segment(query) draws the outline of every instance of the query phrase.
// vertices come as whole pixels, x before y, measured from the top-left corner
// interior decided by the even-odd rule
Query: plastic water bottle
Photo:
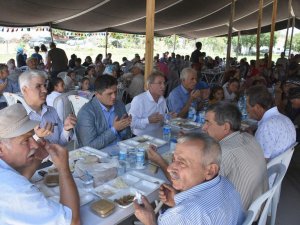
[[[138,149],[138,152],[136,154],[136,169],[144,169],[145,157],[145,150],[143,149]]]
[[[163,128],[163,139],[167,141],[169,141],[171,137],[171,127],[168,125],[164,125]]]
[[[189,110],[188,115],[188,119],[194,121],[196,120],[196,111],[194,107],[190,107]]]
[[[170,151],[173,152],[174,152],[177,142],[177,139],[174,137],[170,139]]]
[[[197,118],[196,122],[201,124],[202,126],[205,122],[205,111],[200,111],[197,116]]]

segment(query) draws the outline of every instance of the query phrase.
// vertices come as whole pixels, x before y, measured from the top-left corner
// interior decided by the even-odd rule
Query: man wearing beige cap
[[[0,199],[0,224],[80,224],[79,211],[79,201],[78,192],[68,165],[68,151],[58,145],[45,143],[42,147],[33,138],[34,133],[33,129],[39,122],[30,120],[24,107],[20,104],[15,104],[0,111],[0,188],[1,192]],[[29,181],[29,180],[40,164],[42,159],[50,153],[51,158],[59,173],[60,203],[49,200],[42,194],[36,186]]]
[[[131,70],[133,77],[130,84],[128,88],[128,92],[131,98],[133,98],[138,95],[144,92],[144,77],[143,75],[144,67],[141,63],[137,63],[135,64],[134,64]]]

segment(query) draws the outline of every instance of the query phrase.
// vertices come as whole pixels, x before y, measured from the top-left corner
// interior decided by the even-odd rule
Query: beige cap
[[[21,104],[17,103],[5,108],[1,110],[0,111],[0,138],[11,138],[20,136],[30,131],[36,126],[40,123],[39,122],[30,120],[25,109]]]

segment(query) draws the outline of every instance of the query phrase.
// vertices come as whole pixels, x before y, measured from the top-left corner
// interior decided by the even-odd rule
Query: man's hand
[[[137,202],[137,200],[134,201],[135,215],[144,225],[156,225],[156,218],[152,207],[149,202],[145,197],[146,196],[142,196],[142,201],[144,205],[144,206],[139,205]]]
[[[178,116],[176,112],[169,112],[168,114],[172,119],[177,117]]]
[[[167,205],[171,207],[174,207],[175,205],[174,197],[177,192],[173,187],[167,184],[162,184],[159,191],[159,197],[162,202]]]
[[[161,114],[158,113],[160,112],[157,112],[152,114],[148,117],[149,123],[156,123],[163,122],[164,118],[165,117]]]
[[[198,99],[199,97],[200,99],[201,92],[198,90],[194,90],[190,93],[190,97],[192,101],[194,101]]]
[[[161,167],[162,162],[164,162],[164,160],[161,156],[157,151],[156,147],[152,145],[150,145],[147,151],[148,159],[156,164]]]
[[[64,130],[68,131],[74,128],[77,122],[77,118],[72,114],[68,114],[70,115],[65,119],[64,126]]]
[[[47,122],[44,128],[39,127],[39,125],[37,125],[34,129],[36,135],[40,138],[41,138],[51,135],[53,132],[54,126],[55,125],[49,122]]]
[[[130,126],[132,119],[132,117],[130,116],[125,115],[123,116],[119,119],[118,116],[116,116],[114,122],[113,127],[118,131],[120,131],[124,129],[129,126]]]
[[[55,166],[58,170],[59,172],[68,171],[69,171],[68,153],[67,149],[64,148],[59,145],[55,144],[46,144],[45,147],[46,151],[49,153],[52,160]]]

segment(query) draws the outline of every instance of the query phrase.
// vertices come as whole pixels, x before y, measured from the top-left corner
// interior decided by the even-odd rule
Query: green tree
[[[296,33],[298,34],[293,35],[293,37],[291,49],[298,52],[300,51],[300,33]],[[287,42],[287,46],[286,49],[289,49],[290,47],[290,36]]]

